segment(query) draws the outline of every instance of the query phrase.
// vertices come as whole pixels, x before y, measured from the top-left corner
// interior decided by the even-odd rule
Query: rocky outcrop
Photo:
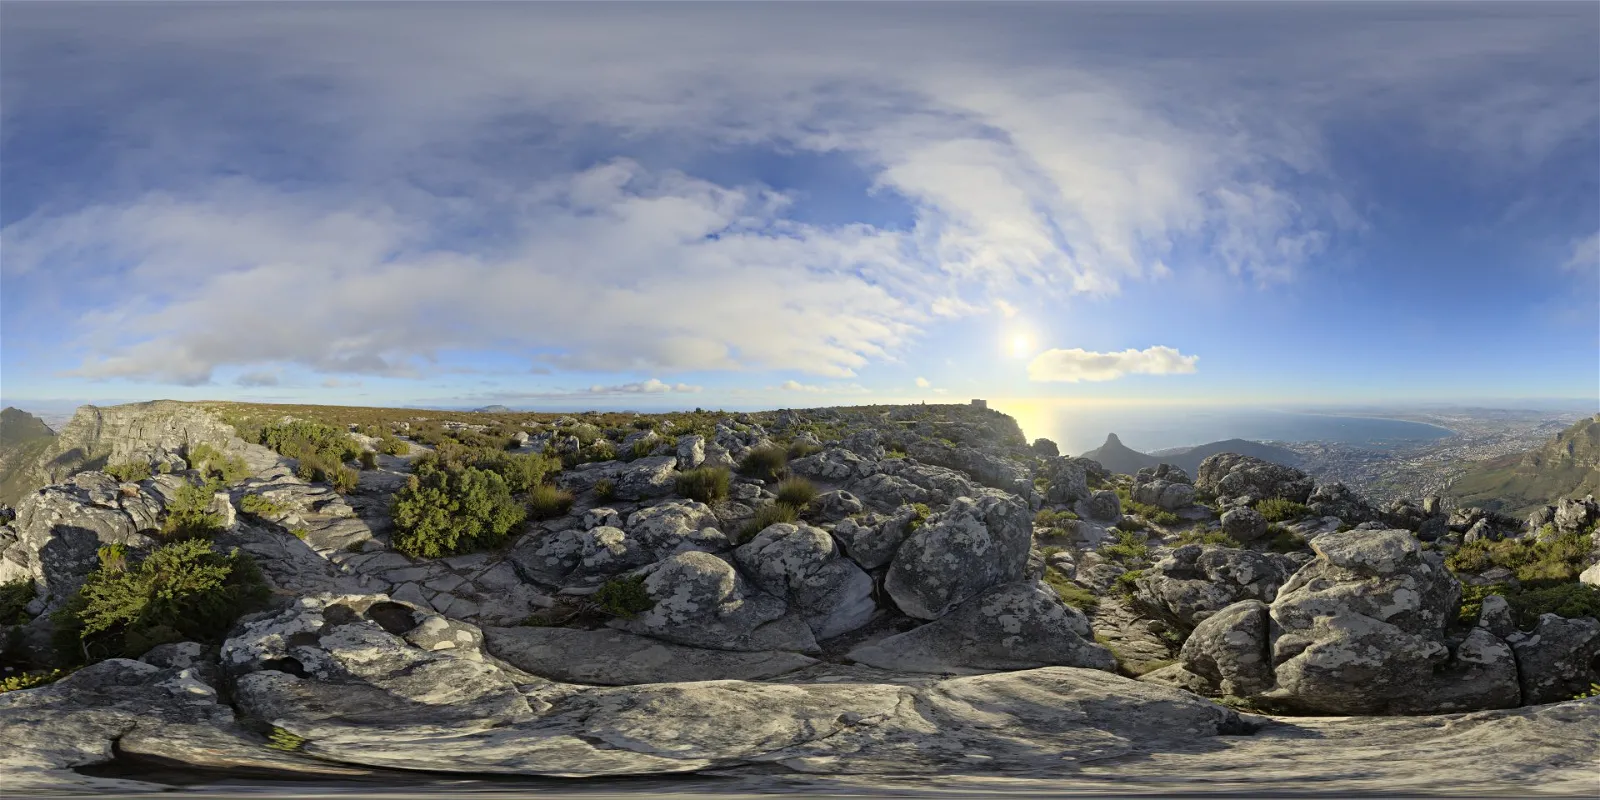
[[[1070,666],[1113,671],[1117,664],[1109,651],[1094,642],[1090,625],[1081,612],[1060,602],[1053,590],[1037,582],[1017,582],[996,587],[962,604],[935,622],[851,650],[850,659],[882,669],[949,674],[1055,666]]]
[[[1196,488],[1216,495],[1219,506],[1232,505],[1244,499],[1280,498],[1303,503],[1308,499],[1313,489],[1313,480],[1299,469],[1268,462],[1258,458],[1232,453],[1220,453],[1206,458],[1200,465],[1195,483]]]
[[[1160,508],[1167,511],[1173,511],[1192,505],[1195,495],[1195,488],[1191,479],[1183,470],[1168,464],[1161,464],[1153,468],[1141,468],[1136,475],[1132,495],[1135,501]]]
[[[82,406],[30,470],[30,480],[36,487],[57,483],[80,471],[131,462],[149,462],[152,458],[184,452],[197,445],[206,444],[226,454],[240,456],[252,472],[268,469],[280,461],[277,454],[261,446],[247,443],[238,437],[234,429],[200,406],[175,401],[159,400],[106,407]]]
[[[817,652],[815,636],[801,616],[789,614],[786,602],[751,585],[732,565],[716,556],[696,551],[681,552],[641,571],[645,576],[644,587],[654,607],[632,618],[612,620],[613,627],[670,642],[704,648],[739,651],[786,650],[800,652]]]
[[[1352,526],[1362,523],[1379,519],[1381,513],[1363,497],[1351,490],[1342,483],[1334,482],[1317,484],[1305,503],[1313,514],[1324,517],[1336,517]]]
[[[819,642],[862,627],[877,611],[873,599],[873,581],[861,568],[840,553],[833,538],[825,531],[811,526],[780,523],[768,527],[734,552],[735,561],[756,585],[768,593],[786,600],[791,608],[803,618]]]
[[[1587,690],[1600,674],[1600,622],[1591,617],[1568,619],[1549,613],[1541,615],[1533,632],[1514,632],[1507,637],[1519,668],[1522,700],[1529,704],[1554,702],[1567,699]]]
[[[1210,545],[1189,544],[1180,547],[1148,569],[1135,581],[1134,599],[1140,607],[1183,630],[1189,630],[1213,614],[1248,598],[1270,604],[1276,597],[1279,589],[1295,566],[1282,556]]]
[[[1032,540],[1032,515],[1028,507],[1015,497],[993,490],[983,490],[976,498],[960,497],[941,515],[916,530],[899,547],[885,579],[885,589],[903,613],[918,619],[937,619],[950,609],[993,586],[1021,579]]]

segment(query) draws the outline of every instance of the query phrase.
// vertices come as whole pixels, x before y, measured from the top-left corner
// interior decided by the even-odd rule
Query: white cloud
[[[849,384],[819,385],[804,384],[791,379],[784,382],[775,389],[783,391],[822,394],[861,394],[870,393],[870,389],[854,383]]]
[[[1145,374],[1158,375],[1195,373],[1198,356],[1185,356],[1172,347],[1154,346],[1141,350],[1130,349],[1118,352],[1101,353],[1076,349],[1052,349],[1038,355],[1028,365],[1029,380],[1037,382],[1070,382],[1089,381],[1093,382],[1113,380],[1129,374]]]
[[[242,374],[235,379],[236,385],[243,387],[262,387],[277,386],[280,379],[278,373],[267,371],[254,371]]]
[[[920,388],[928,388],[932,385],[926,378],[918,376],[915,380],[916,386]]]
[[[595,395],[622,394],[654,394],[677,393],[699,393],[703,388],[682,383],[669,384],[658,379],[652,378],[641,382],[609,386],[596,385],[589,387],[588,394]]]
[[[1324,156],[1323,126],[1365,111],[1395,130],[1407,119],[1470,151],[1536,161],[1593,126],[1592,80],[1516,80],[1495,72],[1510,59],[1570,52],[1592,72],[1592,39],[1556,9],[1518,17],[1452,6],[1445,20],[1375,21],[1303,12],[1225,17],[1213,7],[1167,13],[1130,38],[1124,17],[1063,4],[1063,38],[1040,51],[1031,15],[994,13],[979,22],[958,7],[628,6],[520,5],[292,8],[270,4],[192,9],[180,16],[128,6],[92,14],[73,4],[39,4],[7,13],[7,136],[51,133],[33,125],[67,109],[93,108],[126,149],[107,148],[111,189],[98,205],[54,202],[2,231],[7,277],[45,272],[65,282],[119,263],[79,289],[94,308],[69,337],[89,354],[78,374],[203,384],[217,368],[287,362],[327,373],[417,377],[443,352],[484,349],[540,353],[536,368],[616,372],[778,369],[840,379],[896,354],[932,324],[990,306],[1011,317],[1011,298],[1115,293],[1124,281],[1170,275],[1170,264],[1211,263],[1256,282],[1287,281],[1361,221]],[[762,187],[640,166],[736,147],[843,158],[880,192],[909,204],[910,226],[800,224],[787,216],[795,200]],[[321,178],[288,190],[216,174],[281,175],[284,163]],[[1189,14],[1201,14],[1215,36],[1197,36]],[[215,81],[145,83],[185,73]],[[1206,248],[1209,258],[1174,258],[1179,248]],[[533,128],[539,148],[512,149]],[[597,150],[616,159],[585,169]]]
[[[1011,304],[1003,300],[996,300],[994,305],[1004,318],[1014,318],[1018,313],[1016,308]]]
[[[1600,266],[1600,232],[1573,242],[1570,256],[1563,264],[1563,269],[1583,273],[1596,271]]]

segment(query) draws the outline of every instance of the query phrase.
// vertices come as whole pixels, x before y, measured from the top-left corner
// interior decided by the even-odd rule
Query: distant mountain
[[[1109,433],[1105,442],[1100,447],[1082,454],[1083,457],[1094,460],[1114,473],[1134,475],[1142,467],[1154,467],[1162,463],[1161,459],[1133,450],[1122,443],[1115,433]]]
[[[512,409],[503,405],[490,405],[473,409],[473,413],[511,413]]]
[[[1557,434],[1544,447],[1522,454],[1515,454],[1479,462],[1451,484],[1447,492],[1463,506],[1476,505],[1514,515],[1521,515],[1562,498],[1580,498],[1588,494],[1600,494],[1600,413],[1574,424]]]
[[[1187,448],[1180,448],[1148,454],[1133,450],[1122,443],[1114,432],[1100,448],[1086,452],[1082,456],[1095,460],[1114,473],[1135,474],[1140,467],[1153,467],[1163,462],[1180,467],[1191,476],[1197,475],[1199,465],[1206,457],[1219,453],[1236,453],[1257,457],[1269,462],[1289,466],[1298,466],[1300,461],[1298,454],[1283,447],[1240,439],[1230,439]]]
[[[7,407],[0,411],[0,503],[14,504],[33,487],[27,474],[28,468],[56,441],[56,433],[38,417],[13,407]]]

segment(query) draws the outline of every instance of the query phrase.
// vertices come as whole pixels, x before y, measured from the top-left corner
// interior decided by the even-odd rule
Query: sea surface
[[[1154,406],[1124,408],[1076,407],[1055,404],[995,402],[991,406],[1016,418],[1029,440],[1041,437],[1055,441],[1063,453],[1076,455],[1099,447],[1110,433],[1116,433],[1125,446],[1146,453],[1173,448],[1188,447],[1232,438],[1292,442],[1327,441],[1382,449],[1399,444],[1439,440],[1453,434],[1447,429],[1429,424],[1370,416],[1349,416],[1268,409],[1238,408],[1193,408]]]

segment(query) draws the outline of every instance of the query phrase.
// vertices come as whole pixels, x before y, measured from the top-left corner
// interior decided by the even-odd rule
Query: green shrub
[[[31,578],[22,578],[0,585],[0,625],[13,625],[25,623],[30,619],[25,607],[35,599],[35,588]]]
[[[256,494],[246,494],[240,499],[239,506],[240,510],[247,514],[264,518],[279,516],[288,511],[285,507],[264,496]]]
[[[1506,597],[1517,625],[1524,629],[1531,629],[1537,624],[1539,616],[1545,613],[1553,613],[1566,618],[1592,617],[1600,620],[1600,588],[1574,582],[1539,588],[1523,588],[1519,591],[1507,592]]]
[[[695,469],[680,472],[676,478],[676,490],[678,494],[708,504],[719,502],[728,496],[731,476],[728,469],[721,467],[700,467]]]
[[[1576,700],[1600,697],[1600,683],[1591,683],[1589,689],[1583,692],[1576,694],[1572,699]]]
[[[574,497],[570,492],[548,485],[539,485],[528,492],[528,507],[533,518],[541,520],[562,516],[567,513],[574,501]]]
[[[1175,543],[1179,545],[1195,544],[1206,545],[1216,545],[1236,549],[1242,547],[1239,542],[1220,530],[1210,531],[1190,530],[1179,535]]]
[[[614,498],[616,490],[615,483],[609,479],[601,479],[595,484],[594,489],[597,499],[602,502],[608,502]]]
[[[376,469],[378,465],[376,452],[364,450],[359,456],[359,460],[362,470],[368,470]]]
[[[803,440],[792,442],[787,451],[787,458],[790,460],[795,460],[803,458],[822,452],[823,448],[819,445]]]
[[[1584,568],[1590,544],[1587,536],[1579,532],[1560,536],[1541,542],[1531,537],[1518,540],[1487,541],[1479,540],[1463,544],[1446,558],[1446,566],[1457,573],[1478,573],[1494,567],[1503,567],[1512,570],[1519,582],[1536,586],[1549,586],[1574,581]]]
[[[653,608],[654,602],[646,590],[644,576],[619,576],[608,581],[600,587],[593,597],[593,601],[600,610],[607,614],[618,617],[630,618]]]
[[[73,669],[55,669],[47,672],[43,671],[27,672],[16,675],[7,676],[0,680],[0,694],[8,692],[34,688],[52,683],[72,673]]]
[[[1308,507],[1303,504],[1281,498],[1267,498],[1258,501],[1255,505],[1255,509],[1267,522],[1283,522],[1295,520],[1307,516],[1310,512]]]
[[[738,465],[740,473],[748,477],[758,478],[764,481],[774,481],[780,479],[786,471],[787,455],[785,450],[773,445],[752,449]]]
[[[654,449],[663,443],[659,440],[651,440],[647,437],[634,441],[630,448],[631,461],[647,457],[654,451]]]
[[[804,509],[820,492],[813,483],[802,477],[791,477],[780,482],[776,488],[776,502],[792,506],[799,509]]]
[[[199,471],[209,479],[218,479],[224,484],[232,484],[250,477],[250,470],[240,456],[228,456],[206,443],[199,443],[186,448],[185,458],[191,468]]]
[[[1124,594],[1132,594],[1137,588],[1136,581],[1143,576],[1144,572],[1142,569],[1131,569],[1118,576],[1116,580],[1116,588]]]
[[[121,548],[102,547],[100,566],[90,573],[82,587],[51,616],[56,625],[56,641],[62,656],[75,661],[119,657],[135,658],[158,644],[182,641],[212,642],[221,638],[240,615],[265,605],[270,592],[251,558],[236,549],[226,554],[217,552],[207,540],[191,539],[161,546],[142,561],[130,565]]]
[[[1063,527],[1063,522],[1081,519],[1078,515],[1070,510],[1058,511],[1047,509],[1042,509],[1035,514],[1033,524],[1037,527],[1054,528]]]
[[[128,462],[105,467],[104,472],[112,476],[119,482],[125,483],[142,481],[150,478],[152,473],[150,464],[146,462]]]
[[[913,510],[913,514],[907,524],[907,534],[912,533],[921,528],[932,515],[931,509],[928,505],[921,503],[914,503],[910,505]]]
[[[407,442],[392,435],[385,435],[381,440],[379,447],[382,452],[389,455],[398,456],[404,456],[409,454],[411,445]]]
[[[268,742],[266,746],[272,749],[288,752],[300,751],[306,742],[305,738],[279,727],[273,726],[268,734]]]
[[[340,465],[334,469],[329,477],[329,482],[334,490],[341,494],[347,494],[357,488],[360,478],[359,472],[346,466]]]
[[[1146,561],[1149,557],[1149,549],[1147,544],[1139,539],[1133,532],[1124,530],[1115,530],[1116,542],[1101,546],[1098,551],[1102,556],[1110,560],[1125,564]]]
[[[260,443],[287,457],[299,460],[311,456],[335,463],[342,463],[356,458],[361,449],[345,431],[323,424],[305,420],[295,420],[290,422],[279,422],[264,427],[260,434]]]
[[[187,484],[179,488],[166,508],[166,515],[162,529],[163,537],[170,540],[189,539],[210,539],[223,530],[222,517],[208,510],[214,501],[218,487],[213,482],[199,485]]]
[[[1267,527],[1266,540],[1267,549],[1272,552],[1281,553],[1295,552],[1304,548],[1306,543],[1304,539],[1279,523],[1269,523]]]
[[[654,429],[655,421],[648,418],[641,418],[633,420],[630,424],[633,429],[642,431]]]
[[[1129,533],[1147,530],[1148,526],[1146,522],[1136,517],[1125,515],[1115,524],[1114,529],[1120,531]]]
[[[1489,595],[1499,595],[1504,596],[1507,592],[1507,588],[1504,584],[1484,585],[1462,584],[1461,588],[1460,605],[1458,609],[1457,621],[1460,625],[1468,627],[1475,626],[1481,615],[1482,600]]]
[[[741,532],[740,541],[747,541],[771,525],[781,523],[795,523],[799,517],[799,509],[794,506],[779,502],[763,506],[757,510],[754,516],[744,527]]]
[[[1098,605],[1098,598],[1090,591],[1074,583],[1061,572],[1053,567],[1047,566],[1044,575],[1044,582],[1051,587],[1065,604],[1081,610],[1092,609]]]
[[[309,536],[310,532],[307,528],[301,527],[290,528],[290,534],[296,538],[303,541]]]
[[[885,459],[904,459],[908,457],[908,453],[896,446],[892,445],[886,448]]]
[[[498,473],[469,467],[464,469],[446,469],[423,462],[393,499],[391,514],[396,526],[393,545],[400,552],[417,557],[438,558],[496,546],[526,517],[526,511],[514,501],[505,480]]]

